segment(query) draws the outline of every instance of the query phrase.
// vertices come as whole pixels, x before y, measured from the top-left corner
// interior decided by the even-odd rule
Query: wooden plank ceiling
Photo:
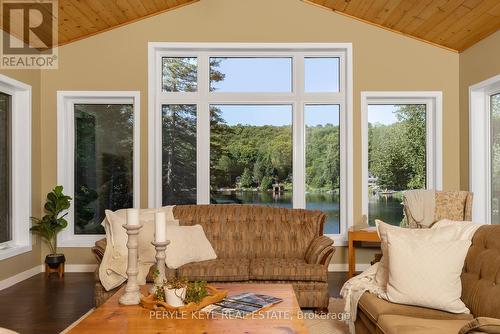
[[[200,0],[58,0],[58,45],[62,45],[87,37],[152,16],[160,14],[167,11],[179,8],[192,3],[198,2]],[[13,32],[9,31],[13,24],[2,20],[2,29],[19,38],[23,38],[17,32],[23,29],[20,25],[23,21],[14,22]],[[37,35],[47,35],[50,33],[44,30],[42,31],[38,30]],[[27,36],[23,39],[28,43]],[[49,13],[54,17],[53,13]]]
[[[500,0],[301,0],[307,3],[314,5],[387,29],[443,47],[457,51],[461,51],[474,44],[500,28]],[[148,17],[193,3],[200,0],[59,0],[58,20],[59,24],[59,46]],[[7,32],[9,27],[3,27]]]
[[[500,29],[500,0],[302,0],[308,3],[314,4],[353,18],[412,37],[457,51],[462,51]]]
[[[199,1],[200,0],[59,0],[59,45],[62,45],[104,31],[171,10]]]

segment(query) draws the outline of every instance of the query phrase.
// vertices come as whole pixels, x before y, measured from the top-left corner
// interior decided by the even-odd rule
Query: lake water
[[[272,192],[252,191],[225,191],[221,192],[215,192],[213,195],[217,203],[230,203],[239,202],[243,204],[269,205],[270,206],[292,208],[292,192],[285,192],[279,195],[273,194]],[[307,209],[316,210],[320,210],[327,214],[327,220],[324,229],[324,234],[335,234],[339,233],[340,224],[339,223],[340,211],[338,194],[320,193],[306,193],[306,205]],[[370,225],[374,225],[374,218],[379,219],[394,225],[398,225],[403,217],[403,207],[400,199],[394,196],[371,196],[369,200]]]

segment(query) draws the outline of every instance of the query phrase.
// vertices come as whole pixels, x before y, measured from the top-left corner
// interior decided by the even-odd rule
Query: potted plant
[[[63,186],[56,186],[52,191],[47,194],[46,201],[44,208],[46,214],[40,219],[35,217],[31,217],[33,225],[30,229],[33,233],[39,235],[43,241],[47,243],[50,249],[50,254],[46,255],[45,262],[50,268],[57,268],[60,264],[65,262],[65,255],[57,253],[57,234],[67,226],[67,222],[65,217],[67,213],[62,214],[63,211],[69,209],[70,205],[71,197],[63,194]]]
[[[184,305],[184,300],[186,297],[186,292],[188,284],[187,280],[182,278],[174,278],[176,279],[168,280],[164,288],[166,302],[172,306],[179,307]]]

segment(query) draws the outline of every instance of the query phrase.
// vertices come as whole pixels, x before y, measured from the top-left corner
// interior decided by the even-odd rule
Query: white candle
[[[137,209],[128,209],[127,212],[127,224],[130,225],[139,225],[139,210]]]
[[[165,212],[156,212],[155,215],[155,241],[158,242],[165,242],[166,240],[166,217]]]

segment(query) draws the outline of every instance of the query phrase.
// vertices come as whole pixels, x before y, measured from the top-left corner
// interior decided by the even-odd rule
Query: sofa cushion
[[[219,259],[190,263],[182,266],[177,269],[177,276],[185,278],[189,280],[203,280],[211,282],[216,282],[245,281],[249,279],[249,259],[235,259]]]
[[[250,260],[250,279],[257,280],[279,280],[302,281],[318,281],[327,282],[327,272],[324,266],[320,264],[308,264],[305,260],[299,259],[260,258]]]
[[[473,319],[472,314],[455,314],[443,311],[415,306],[396,304],[379,298],[373,294],[369,293],[364,293],[359,301],[358,305],[362,312],[366,314],[373,322],[377,322],[379,320],[379,316],[388,314],[406,316],[411,316],[430,319],[469,320]]]
[[[441,320],[420,318],[416,317],[385,314],[387,315],[381,315],[378,322],[378,332],[385,334],[420,334],[418,333],[427,334],[455,334],[469,321],[465,320]]]

